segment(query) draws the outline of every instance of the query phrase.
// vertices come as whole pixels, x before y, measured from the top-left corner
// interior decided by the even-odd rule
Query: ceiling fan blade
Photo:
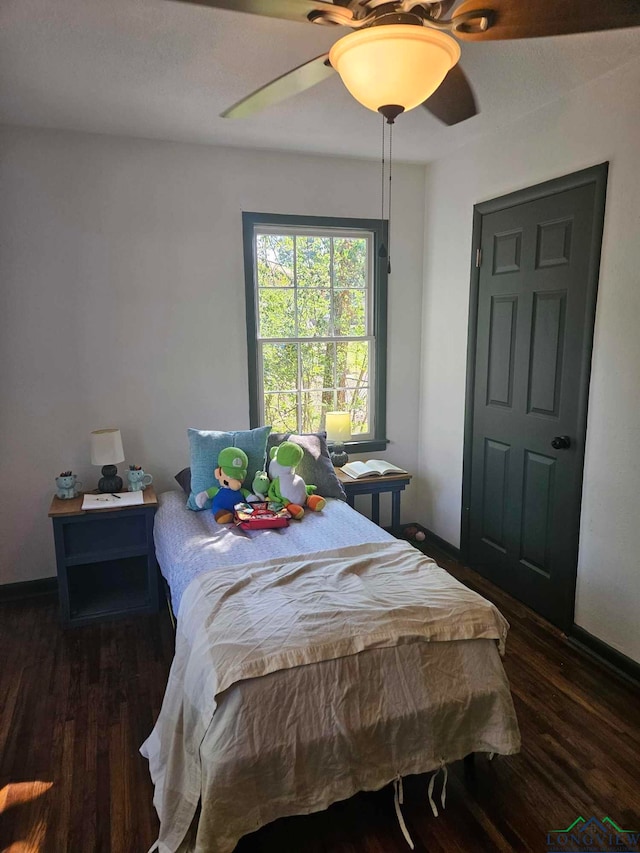
[[[493,12],[491,25],[483,32],[465,32],[465,28],[455,31],[460,38],[469,41],[541,37],[640,26],[640,0],[526,0],[465,0],[456,8],[453,19],[463,13],[489,10]]]
[[[449,72],[440,87],[421,105],[448,126],[454,125],[474,116],[478,111],[473,91],[466,75],[459,65],[455,65]]]
[[[232,11],[242,12],[281,19],[305,22],[310,20],[309,16],[318,11],[330,12],[336,8],[333,3],[322,0],[179,0],[187,3]]]
[[[306,90],[328,78],[335,72],[328,60],[327,52],[289,71],[272,81],[266,84],[221,113],[221,117],[228,118],[236,118],[248,116]]]

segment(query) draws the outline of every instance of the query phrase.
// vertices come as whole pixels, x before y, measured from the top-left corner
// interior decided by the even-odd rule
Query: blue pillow
[[[195,501],[195,495],[217,484],[214,473],[220,451],[227,447],[234,446],[243,450],[248,456],[248,468],[243,487],[250,490],[255,473],[264,467],[267,440],[271,429],[270,425],[249,430],[224,432],[189,429],[188,433],[190,446],[191,490],[186,507],[195,511],[200,510]],[[209,508],[211,504],[208,500],[204,508]]]

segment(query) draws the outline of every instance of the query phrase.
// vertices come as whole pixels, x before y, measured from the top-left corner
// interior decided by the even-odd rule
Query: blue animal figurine
[[[79,487],[83,484],[77,478],[77,476],[70,471],[65,471],[55,478],[57,489],[56,496],[61,499],[72,499],[78,496],[79,492]]]
[[[128,489],[130,491],[144,491],[146,487],[154,481],[152,475],[148,474],[139,466],[129,466],[129,470],[127,473],[127,477],[129,482]]]

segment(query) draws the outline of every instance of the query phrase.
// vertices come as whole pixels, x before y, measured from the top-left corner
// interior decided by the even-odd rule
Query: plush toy
[[[213,499],[211,508],[216,521],[221,524],[233,522],[235,505],[248,497],[249,491],[242,488],[242,484],[247,475],[248,457],[241,449],[234,447],[227,447],[221,451],[218,457],[218,466],[215,470],[214,475],[219,484],[197,494],[195,500],[200,509],[204,507],[208,499]]]
[[[268,468],[270,483],[268,493],[269,500],[283,504],[294,519],[300,519],[304,514],[304,505],[314,511],[321,511],[326,504],[326,499],[312,493],[316,492],[316,486],[306,484],[302,478],[295,471],[303,456],[304,450],[298,445],[289,441],[285,441],[277,447],[272,448]]]
[[[256,472],[252,484],[252,493],[248,499],[249,502],[262,501],[266,501],[268,498],[268,494],[270,483],[269,477],[265,469],[260,471]]]

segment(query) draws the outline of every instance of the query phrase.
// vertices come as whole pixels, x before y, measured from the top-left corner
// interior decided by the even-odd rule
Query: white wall
[[[459,544],[468,308],[473,204],[608,160],[610,164],[590,395],[579,560],[576,623],[620,651],[640,662],[640,515],[639,511],[640,457],[640,197],[640,61],[636,60],[513,124],[427,167],[425,231],[425,288],[423,300],[423,336],[419,473],[422,487],[419,503],[425,525],[450,542]]]
[[[241,216],[243,210],[331,216],[376,217],[379,212],[379,172],[376,163],[165,143],[80,134],[8,128],[0,131],[0,430],[3,486],[0,501],[0,584],[55,575],[52,535],[47,513],[55,475],[67,467],[79,472],[86,486],[94,488],[100,473],[89,465],[89,431],[106,426],[121,427],[127,461],[141,463],[154,474],[158,491],[175,485],[171,477],[188,462],[186,427],[234,429],[249,427]],[[417,442],[420,320],[424,199],[422,167],[399,166],[394,170],[393,269],[389,290],[388,418],[389,456],[400,465],[414,465]],[[405,500],[404,516],[411,519],[415,511]]]

